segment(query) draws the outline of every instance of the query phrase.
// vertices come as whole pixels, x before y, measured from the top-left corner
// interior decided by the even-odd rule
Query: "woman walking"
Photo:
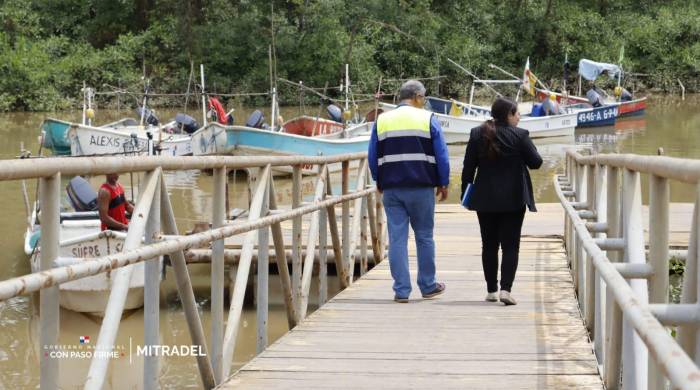
[[[469,195],[468,208],[477,212],[482,240],[482,264],[487,287],[486,301],[495,302],[499,300],[506,305],[516,305],[516,300],[510,295],[518,263],[520,236],[526,206],[532,212],[536,211],[531,181],[528,169],[538,169],[542,164],[542,159],[530,138],[528,131],[517,127],[520,117],[516,104],[510,100],[499,98],[493,104],[491,110],[492,119],[471,130],[470,137],[464,159],[462,175],[462,195],[469,184],[474,183]],[[500,296],[498,293],[498,255],[499,245],[502,250]]]

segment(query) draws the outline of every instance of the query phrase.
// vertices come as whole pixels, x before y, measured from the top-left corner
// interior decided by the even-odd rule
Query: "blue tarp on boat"
[[[581,76],[587,80],[594,81],[601,73],[606,72],[611,77],[618,77],[622,71],[618,65],[612,64],[595,62],[590,60],[585,59],[581,59],[579,63],[579,67],[578,71]]]

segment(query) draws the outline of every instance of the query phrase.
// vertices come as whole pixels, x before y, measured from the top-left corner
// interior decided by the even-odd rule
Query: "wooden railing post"
[[[302,216],[294,218],[292,222],[293,225],[292,230],[292,290],[296,313],[299,315],[300,311],[301,288],[302,270]],[[293,167],[292,182],[292,208],[296,208],[300,207],[302,199],[302,173],[300,164]],[[297,317],[297,323],[302,317]]]
[[[267,347],[268,341],[267,333],[268,327],[268,320],[269,264],[269,237],[270,227],[266,226],[258,229],[258,248],[257,269],[256,314],[257,324],[256,331],[257,335],[256,348],[256,353],[260,353]],[[264,187],[264,191],[260,214],[261,217],[267,216],[269,212],[269,184],[270,178],[268,177]]]
[[[653,274],[649,279],[649,303],[668,303],[669,273],[668,255],[669,233],[669,212],[670,190],[668,180],[655,175],[649,175],[649,262],[653,270]],[[666,381],[658,365],[654,360],[650,359],[648,371],[649,375],[648,381],[650,389],[666,389]]]
[[[112,351],[126,300],[133,271],[135,265],[129,265],[118,269],[112,276],[112,283],[108,301],[105,310],[105,314],[100,329],[95,348],[96,351]],[[145,231],[146,222],[149,216],[156,189],[160,184],[161,168],[148,172],[136,203],[122,251],[126,252],[142,246],[142,241]],[[102,388],[110,361],[108,354],[95,354],[92,358],[85,384],[85,390],[98,390]]]
[[[624,188],[623,197],[623,228],[625,243],[624,263],[635,264],[645,264],[646,260],[642,213],[642,206],[640,176],[639,172],[624,169],[623,184]],[[624,320],[623,325],[623,388],[643,389],[647,388],[648,353],[645,345],[628,322]],[[640,303],[646,304],[648,300],[647,280],[643,279],[631,279],[629,283]]]
[[[595,300],[594,305],[595,312],[593,337],[594,347],[599,364],[602,365],[605,359],[604,355],[605,351],[604,345],[605,335],[606,305],[606,286],[594,266],[590,274],[594,279]],[[597,165],[595,174],[596,180],[595,210],[597,223],[607,223],[607,170],[605,165]],[[606,237],[606,233],[597,233],[594,237],[601,238]]]
[[[691,230],[689,235],[688,254],[686,260],[686,265],[683,276],[683,283],[680,304],[696,304],[700,295],[697,288],[700,288],[698,273],[700,269],[698,262],[700,248],[700,242],[698,239],[700,236],[700,185],[696,185],[696,191]],[[692,359],[697,363],[700,358],[700,354],[696,347],[699,339],[697,333],[699,328],[697,324],[688,324],[678,327],[678,334],[677,338],[679,343],[689,356]]]
[[[144,267],[144,345],[158,345],[160,342],[159,326],[160,320],[160,284],[162,261],[162,256],[146,261]],[[161,185],[160,182],[155,191],[150,213],[146,224],[145,239],[145,245],[155,242],[160,234]],[[159,356],[144,356],[144,389],[159,389],[158,379],[159,375]]]
[[[622,334],[622,312],[620,307],[615,300],[611,287],[607,285],[606,292],[606,310],[607,308],[605,340],[606,344],[604,367],[604,381],[607,389],[615,390],[620,388],[621,368]],[[620,168],[609,166],[607,174],[608,181],[607,186],[607,210],[608,238],[620,238],[622,234],[620,216],[621,211],[620,204],[621,200],[620,193]],[[608,251],[607,256],[611,262],[619,262],[620,254],[614,251]]]
[[[210,349],[212,355],[211,360],[215,378],[217,384],[221,383],[223,377],[222,358],[224,315],[224,239],[212,242],[212,260],[210,272],[211,282],[211,345]],[[226,168],[219,168],[214,170],[213,177],[213,187],[212,230],[222,226],[226,215],[225,202]]]
[[[347,285],[351,284],[353,278],[349,271],[350,264],[350,250],[349,246],[350,236],[349,209],[349,202],[342,202],[342,260],[343,266],[346,270],[347,273],[346,280]],[[349,191],[349,162],[346,161],[342,162],[341,181],[341,195],[346,195]]]
[[[585,274],[584,305],[585,321],[587,330],[595,337],[594,333],[595,309],[595,271],[591,256],[583,250],[582,260],[586,263],[581,267]],[[586,165],[586,172],[587,183],[586,188],[586,202],[588,205],[587,209],[596,212],[596,165]]]
[[[40,359],[40,388],[45,389],[59,389],[59,359],[50,357],[48,348],[58,344],[60,327],[59,292],[59,286],[41,289],[40,294],[40,344],[41,348]],[[40,261],[42,271],[52,269],[54,260],[58,257],[59,251],[60,229],[60,173],[40,179],[39,195],[40,199],[41,214]]]

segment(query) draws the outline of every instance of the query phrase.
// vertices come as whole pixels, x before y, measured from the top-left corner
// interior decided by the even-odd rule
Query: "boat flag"
[[[528,56],[526,63],[523,75],[523,82],[522,86],[531,96],[535,96],[535,87],[537,80],[536,76],[530,71],[529,62],[529,58]]]
[[[622,45],[620,51],[619,59],[618,64],[621,64],[623,62],[624,56],[624,45]]]

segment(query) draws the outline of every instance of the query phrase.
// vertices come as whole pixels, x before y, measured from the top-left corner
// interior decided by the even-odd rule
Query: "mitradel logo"
[[[133,357],[170,357],[174,356],[181,357],[191,357],[206,356],[201,345],[134,345],[132,338],[130,336],[128,349],[123,345],[116,345],[104,347],[91,344],[90,336],[84,334],[78,338],[78,344],[58,345],[44,345],[44,357],[52,359],[90,359],[94,357],[106,359],[116,359],[126,357],[128,351],[128,357],[131,364],[133,361]]]

